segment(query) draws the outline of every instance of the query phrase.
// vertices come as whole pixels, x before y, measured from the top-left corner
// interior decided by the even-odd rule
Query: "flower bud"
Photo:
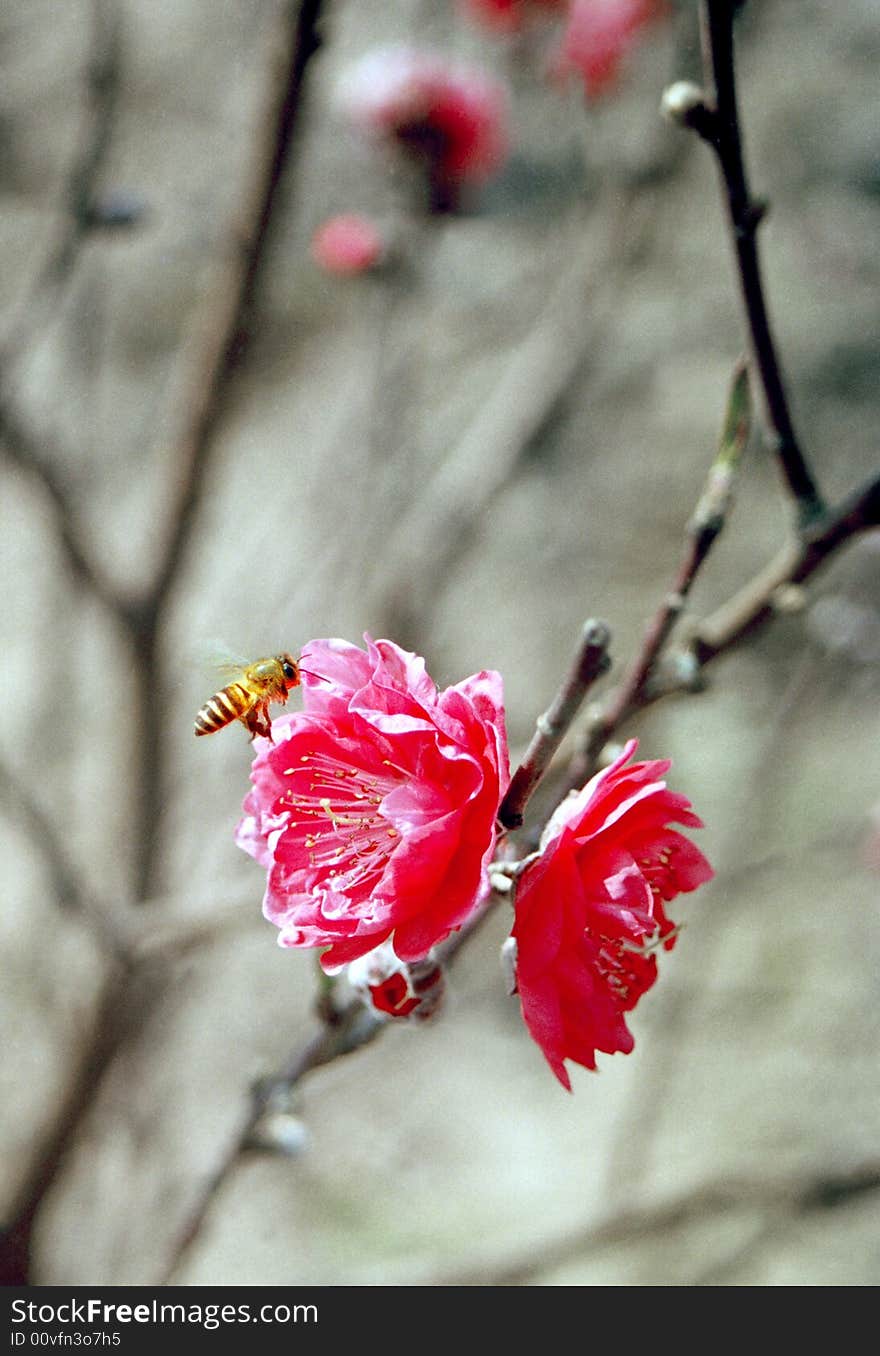
[[[691,126],[695,111],[706,111],[706,96],[704,91],[692,81],[680,80],[667,87],[663,94],[660,107],[661,113],[668,121],[680,126]]]
[[[417,1020],[427,1020],[439,1010],[445,991],[445,979],[443,971],[431,952],[419,961],[405,963],[396,956],[390,943],[386,942],[365,955],[353,960],[347,968],[348,981],[366,1005],[382,1016],[392,1018],[412,1017]]]

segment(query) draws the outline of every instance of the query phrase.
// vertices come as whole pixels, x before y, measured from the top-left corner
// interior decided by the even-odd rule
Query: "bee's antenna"
[[[306,669],[299,665],[299,670],[301,674],[305,674],[319,681],[330,682],[330,680],[323,675],[320,675]]]

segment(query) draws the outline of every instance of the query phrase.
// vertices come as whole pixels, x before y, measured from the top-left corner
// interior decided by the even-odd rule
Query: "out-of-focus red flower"
[[[510,32],[519,31],[543,11],[560,10],[567,0],[459,0],[460,7],[467,16],[484,25],[497,30]]]
[[[393,141],[424,162],[434,185],[442,183],[450,194],[464,181],[482,181],[492,176],[503,165],[509,150],[507,95],[502,85],[481,71],[451,62],[439,54],[406,47],[392,47],[371,51],[350,70],[342,85],[342,99],[354,123],[372,135]]]
[[[311,254],[317,265],[327,272],[339,275],[355,275],[369,270],[380,261],[384,253],[384,242],[378,227],[368,218],[359,214],[340,214],[325,221],[314,232],[311,242]]]
[[[384,1017],[407,1018],[423,1021],[435,1015],[440,1008],[445,991],[445,978],[442,968],[430,952],[423,960],[406,964],[395,955],[391,942],[385,942],[374,950],[354,960],[346,969],[346,976],[350,984],[360,995],[365,1004]]]
[[[596,1051],[629,1053],[635,1044],[624,1017],[657,979],[656,957],[646,948],[660,940],[667,950],[674,944],[674,931],[664,906],[681,892],[692,891],[713,876],[712,867],[691,841],[667,825],[702,826],[686,798],[668,790],[663,779],[669,761],[638,762],[625,766],[638,745],[632,740],[618,759],[560,805],[546,828],[540,857],[524,870],[517,887],[513,936],[516,942],[515,977],[525,1023],[561,1083],[570,1089],[566,1058],[594,1070]]]
[[[488,871],[496,841],[495,816],[509,778],[501,677],[484,670],[438,693],[420,658],[387,641],[367,640],[367,652],[342,640],[316,640],[305,646],[309,673],[303,673],[303,712],[283,715],[272,724],[274,743],[259,738],[236,842],[269,870],[263,911],[280,929],[279,943],[293,947],[329,947],[321,962],[332,971],[390,939],[396,956],[403,961],[416,961],[472,915],[489,890]]]
[[[572,0],[568,18],[553,65],[554,73],[560,77],[576,76],[582,80],[586,97],[591,100],[600,97],[615,86],[622,63],[644,29],[666,10],[662,0]]]

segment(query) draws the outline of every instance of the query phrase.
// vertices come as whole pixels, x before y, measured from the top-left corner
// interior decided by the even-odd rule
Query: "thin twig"
[[[243,1156],[253,1150],[266,1150],[270,1142],[261,1133],[261,1122],[276,1111],[289,1114],[296,1087],[309,1073],[370,1043],[393,1024],[367,1008],[359,997],[349,1000],[345,1006],[336,1010],[322,993],[316,1006],[323,1024],[304,1046],[295,1050],[288,1061],[278,1073],[258,1083],[252,1090],[251,1102],[220,1160],[202,1186],[187,1215],[162,1278],[162,1284],[169,1284],[185,1260],[197,1238],[213,1202]],[[451,963],[466,943],[473,937],[493,911],[501,897],[493,892],[474,913],[468,922],[437,948],[437,961],[444,966]]]
[[[797,505],[799,526],[809,526],[825,509],[824,501],[795,432],[767,309],[759,259],[757,231],[766,207],[751,197],[745,168],[737,100],[733,32],[736,0],[703,0],[704,64],[715,91],[714,106],[691,107],[686,120],[714,149],[724,187],[724,195],[737,264],[740,290],[756,366],[762,383],[774,450],[786,484]]]
[[[702,666],[778,615],[780,610],[777,601],[786,586],[800,586],[822,567],[838,548],[862,532],[880,527],[880,474],[848,496],[799,539],[783,547],[776,557],[741,590],[700,624],[691,643],[693,654]]]
[[[693,667],[698,671],[781,614],[785,588],[801,586],[828,561],[835,551],[864,531],[880,529],[880,476],[875,477],[845,499],[799,540],[787,544],[746,586],[695,627],[686,647],[693,664],[683,666],[687,677],[676,685],[678,689],[694,689]],[[567,772],[566,785],[580,785],[594,771],[600,750],[622,722],[676,690],[675,682],[643,685],[637,697],[613,710],[600,711],[591,724],[583,744]]]
[[[672,585],[646,628],[641,648],[625,677],[590,723],[585,741],[576,754],[570,769],[570,781],[577,786],[594,771],[601,750],[616,729],[654,696],[649,684],[701,567],[725,524],[732,500],[734,478],[750,435],[751,421],[748,368],[744,360],[740,360],[734,370],[717,452],[699,501],[687,527],[686,542]]]
[[[522,824],[524,811],[529,799],[546,771],[555,753],[571,724],[589,688],[611,666],[608,652],[611,636],[610,630],[605,622],[593,619],[584,624],[578,650],[568,673],[549,708],[537,720],[535,733],[521,762],[515,772],[498,812],[498,820],[506,829],[515,829]]]
[[[185,1260],[198,1236],[212,1204],[244,1154],[261,1146],[258,1129],[262,1120],[274,1109],[289,1108],[295,1087],[306,1074],[370,1042],[386,1024],[369,1012],[360,999],[353,999],[330,1022],[326,1022],[306,1044],[292,1055],[290,1061],[278,1074],[254,1086],[251,1102],[215,1169],[203,1183],[175,1243],[161,1282],[167,1285]]]

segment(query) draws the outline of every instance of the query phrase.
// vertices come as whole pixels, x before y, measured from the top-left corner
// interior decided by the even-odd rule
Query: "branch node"
[[[758,228],[769,213],[769,201],[764,198],[750,199],[741,207],[736,218],[731,220],[731,224],[735,240],[741,242],[753,240]]]

